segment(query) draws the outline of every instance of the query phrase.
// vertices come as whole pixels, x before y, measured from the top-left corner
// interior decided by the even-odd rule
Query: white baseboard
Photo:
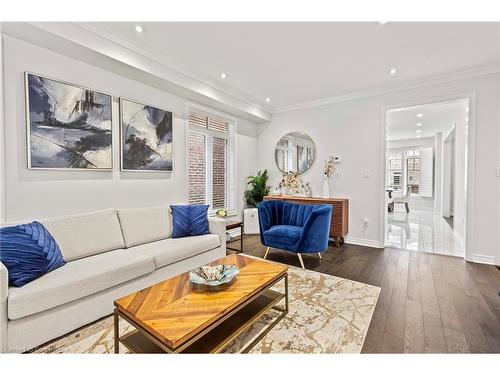
[[[472,254],[471,257],[470,261],[477,263],[487,264],[491,265],[495,265],[495,257],[478,254]]]
[[[346,237],[345,240],[346,243],[363,246],[378,248],[384,248],[384,244],[379,241],[360,238]]]

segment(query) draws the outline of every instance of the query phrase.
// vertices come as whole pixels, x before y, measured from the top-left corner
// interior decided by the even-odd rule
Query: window
[[[401,150],[390,150],[387,154],[387,180],[386,185],[394,189],[400,189],[402,183],[403,163],[402,165],[403,157]]]
[[[411,189],[411,194],[418,194],[420,185],[420,152],[417,148],[417,150],[407,150],[407,156],[406,160],[407,166],[407,184]]]
[[[190,109],[188,115],[188,182],[188,188],[189,202],[195,204],[209,204],[211,213],[224,207],[227,211],[235,211],[234,176],[234,125],[230,120],[224,119],[196,109]]]
[[[417,148],[411,148],[391,149],[387,150],[387,164],[386,187],[405,192],[408,185],[411,189],[411,193],[423,197],[433,197],[433,147],[419,147]]]

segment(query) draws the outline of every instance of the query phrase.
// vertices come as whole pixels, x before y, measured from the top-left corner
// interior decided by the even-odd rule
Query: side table
[[[239,227],[241,231],[240,239],[241,243],[241,249],[234,248],[226,246],[226,249],[232,250],[241,253],[243,252],[243,223],[242,221],[232,220],[227,220],[226,223],[226,230],[234,229]],[[236,242],[234,241],[230,241],[232,242],[227,242],[229,243]]]

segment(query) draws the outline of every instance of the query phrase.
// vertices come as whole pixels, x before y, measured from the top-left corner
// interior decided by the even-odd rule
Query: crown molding
[[[170,80],[172,84],[180,89],[184,90],[188,99],[198,101],[206,105],[221,105],[226,108],[231,108],[236,115],[245,117],[257,123],[271,121],[273,114],[323,106],[336,103],[382,95],[481,76],[500,73],[500,64],[485,65],[447,74],[406,82],[399,84],[352,92],[340,95],[287,105],[274,107],[261,105],[258,101],[244,93],[214,81],[165,55],[139,48],[135,44],[113,35],[102,28],[85,22],[65,22],[61,23],[41,22],[30,22],[32,26],[47,32],[66,39],[71,42],[84,46],[88,49],[143,71],[165,82]],[[193,95],[187,94],[189,90]],[[179,95],[183,94],[172,92]]]
[[[1,34],[27,42],[102,68],[110,70],[178,96],[210,107],[255,123],[269,122],[273,118],[270,109],[266,109],[237,93],[231,92],[219,86],[201,81],[185,70],[180,71],[171,67],[173,63],[166,64],[164,60],[158,60],[158,56],[150,56],[130,48],[89,30],[76,23],[70,22],[14,22],[2,26]]]
[[[487,75],[500,73],[500,64],[491,64],[451,73],[432,77],[389,86],[353,92],[345,94],[308,101],[294,104],[275,107],[272,112],[273,114],[293,111],[323,106],[331,104],[353,100],[366,98],[394,93],[402,91],[435,85]]]
[[[222,92],[263,111],[270,111],[270,108],[262,106],[256,98],[252,98],[247,94],[214,81],[207,76],[187,66],[164,54],[156,53],[147,49],[139,47],[126,38],[118,38],[103,27],[99,27],[93,24],[82,22],[71,22],[75,25],[87,31],[95,34],[125,48],[159,63],[163,65],[195,80],[203,84]]]

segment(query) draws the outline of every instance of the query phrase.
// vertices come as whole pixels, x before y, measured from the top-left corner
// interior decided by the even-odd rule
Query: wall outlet
[[[363,222],[365,227],[367,227],[369,223],[369,222],[368,218],[364,218],[364,221]]]
[[[363,173],[363,175],[365,178],[369,178],[371,174],[369,169],[365,169]]]

